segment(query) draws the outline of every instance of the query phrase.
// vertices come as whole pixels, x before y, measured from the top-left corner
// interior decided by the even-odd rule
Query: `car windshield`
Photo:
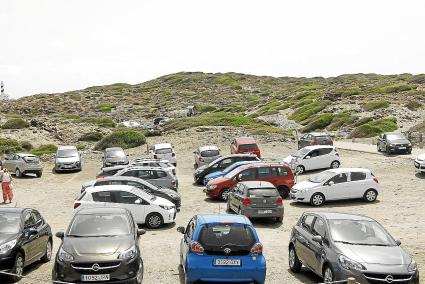
[[[154,152],[157,154],[168,154],[172,153],[172,149],[170,148],[161,148],[163,149],[158,149]]]
[[[248,192],[248,197],[252,198],[259,197],[277,197],[278,195],[278,193],[276,189],[274,188],[260,188],[258,189],[249,189]]]
[[[329,220],[330,231],[332,238],[335,242],[340,242],[348,244],[359,245],[384,246],[397,246],[394,240],[386,231],[380,224],[375,221],[353,220],[337,220]]]
[[[395,140],[406,139],[406,138],[403,134],[399,133],[400,134],[387,134],[387,139],[390,140]]]
[[[225,175],[226,178],[231,179],[235,176],[240,172],[240,167],[238,167],[229,172]]]
[[[21,218],[20,214],[16,213],[7,213],[1,212],[0,215],[0,234],[15,234],[19,232],[21,227]]]
[[[99,174],[99,176],[112,176],[116,174],[117,172],[121,170],[121,168],[117,169],[109,170],[102,170]]]
[[[198,241],[204,248],[207,252],[210,251],[223,252],[224,247],[231,247],[232,252],[241,251],[245,251],[248,253],[256,241],[252,231],[249,227],[241,224],[220,224],[209,224],[202,228],[201,232],[200,232]]]
[[[129,221],[126,215],[120,214],[114,214],[96,215],[92,214],[88,215],[83,214],[79,215],[76,215],[69,229],[68,236],[73,237],[92,237],[111,236],[115,236],[130,235],[130,228]]]
[[[78,151],[75,149],[68,149],[64,150],[58,150],[57,155],[58,158],[64,158],[73,157],[77,157],[78,155]]]
[[[299,150],[292,155],[294,157],[299,157],[301,158],[304,157],[308,152],[309,154],[310,150],[306,148],[303,148]]]
[[[204,150],[206,151],[202,151],[201,154],[202,157],[212,157],[217,156],[219,155],[219,151],[217,150]]]
[[[106,153],[106,157],[109,158],[121,158],[126,157],[125,152],[120,150],[116,150],[114,151],[109,151]]]
[[[241,144],[240,146],[239,144],[239,149],[242,150],[253,150],[258,148],[259,147],[255,144]]]
[[[321,183],[326,181],[334,175],[334,173],[327,171],[323,171],[325,172],[322,172],[309,178],[308,180],[311,182],[316,183]]]

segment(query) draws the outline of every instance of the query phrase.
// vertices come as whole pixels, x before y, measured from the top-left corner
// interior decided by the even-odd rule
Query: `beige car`
[[[34,174],[38,177],[41,177],[43,170],[42,165],[38,157],[34,155],[30,154],[20,153],[16,153],[18,154],[13,154],[6,157],[2,162],[3,167],[12,173],[15,173],[16,177],[21,177],[27,174]]]

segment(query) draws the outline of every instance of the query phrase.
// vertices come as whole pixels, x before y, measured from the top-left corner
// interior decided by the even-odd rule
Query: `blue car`
[[[210,180],[220,177],[224,176],[228,173],[237,168],[240,166],[248,164],[257,163],[261,161],[239,161],[241,162],[237,162],[227,167],[222,171],[217,171],[209,174],[205,176],[204,181],[203,181],[205,186]]]
[[[242,215],[220,215],[198,214],[191,219],[186,228],[178,226],[177,231],[185,235],[181,240],[180,251],[180,263],[184,271],[186,284],[198,281],[219,282],[245,282],[264,283],[266,276],[266,261],[262,253],[263,247],[255,230],[248,218]]]

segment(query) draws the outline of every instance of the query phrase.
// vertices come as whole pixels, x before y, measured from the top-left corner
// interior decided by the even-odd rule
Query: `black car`
[[[312,133],[307,133],[300,137],[298,141],[298,150],[307,146],[320,145],[328,145],[333,146],[333,140],[331,136],[329,134],[321,132],[310,132]]]
[[[256,155],[251,153],[249,154],[233,154],[221,157],[215,160],[209,164],[197,168],[194,173],[194,179],[195,183],[199,184],[203,184],[204,177],[209,174],[213,172],[220,171],[233,164],[237,162],[244,161],[261,161]]]
[[[390,132],[381,134],[378,138],[377,147],[378,152],[384,151],[388,154],[395,153],[405,153],[410,154],[412,151],[412,146],[411,142],[401,133]]]
[[[47,262],[50,261],[52,253],[52,235],[50,227],[37,210],[26,208],[2,208],[0,211],[0,270],[17,275],[11,279],[14,281],[19,281],[25,267],[37,261]]]
[[[161,188],[154,185],[142,179],[134,177],[124,176],[113,176],[111,177],[107,177],[87,182],[82,185],[81,193],[83,193],[86,188],[94,186],[113,185],[128,185],[133,186],[139,188],[145,192],[155,196],[161,197],[170,201],[175,204],[177,211],[181,206],[181,195],[174,190],[167,188]]]
[[[139,243],[139,237],[146,232],[138,229],[130,212],[123,208],[91,208],[87,209],[82,209],[76,212],[66,232],[60,232],[56,233],[57,237],[62,239],[56,258],[52,274],[53,281],[69,282],[74,283],[90,283],[94,282],[109,283],[142,283],[143,275],[143,263],[140,252]]]

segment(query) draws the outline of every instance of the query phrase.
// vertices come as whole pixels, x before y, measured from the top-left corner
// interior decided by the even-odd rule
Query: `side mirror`
[[[240,174],[236,176],[236,181],[240,182],[242,179],[242,175]]]
[[[331,186],[335,184],[334,181],[329,181],[328,184],[328,186]]]
[[[140,236],[145,234],[147,232],[143,229],[138,229],[137,232],[137,236]]]
[[[312,237],[312,241],[316,242],[320,244],[324,243],[323,242],[323,240],[321,236],[319,235]]]
[[[142,204],[142,203],[141,199],[138,199],[134,201],[134,204]]]
[[[181,234],[185,234],[185,227],[181,226],[180,225],[177,229],[177,232],[180,232]]]
[[[63,239],[64,237],[64,232],[62,231],[57,232],[55,235],[57,238]]]
[[[401,241],[398,239],[396,240],[395,241],[398,247],[399,246],[401,245]]]
[[[310,159],[311,157],[312,156],[307,156],[303,159]]]

